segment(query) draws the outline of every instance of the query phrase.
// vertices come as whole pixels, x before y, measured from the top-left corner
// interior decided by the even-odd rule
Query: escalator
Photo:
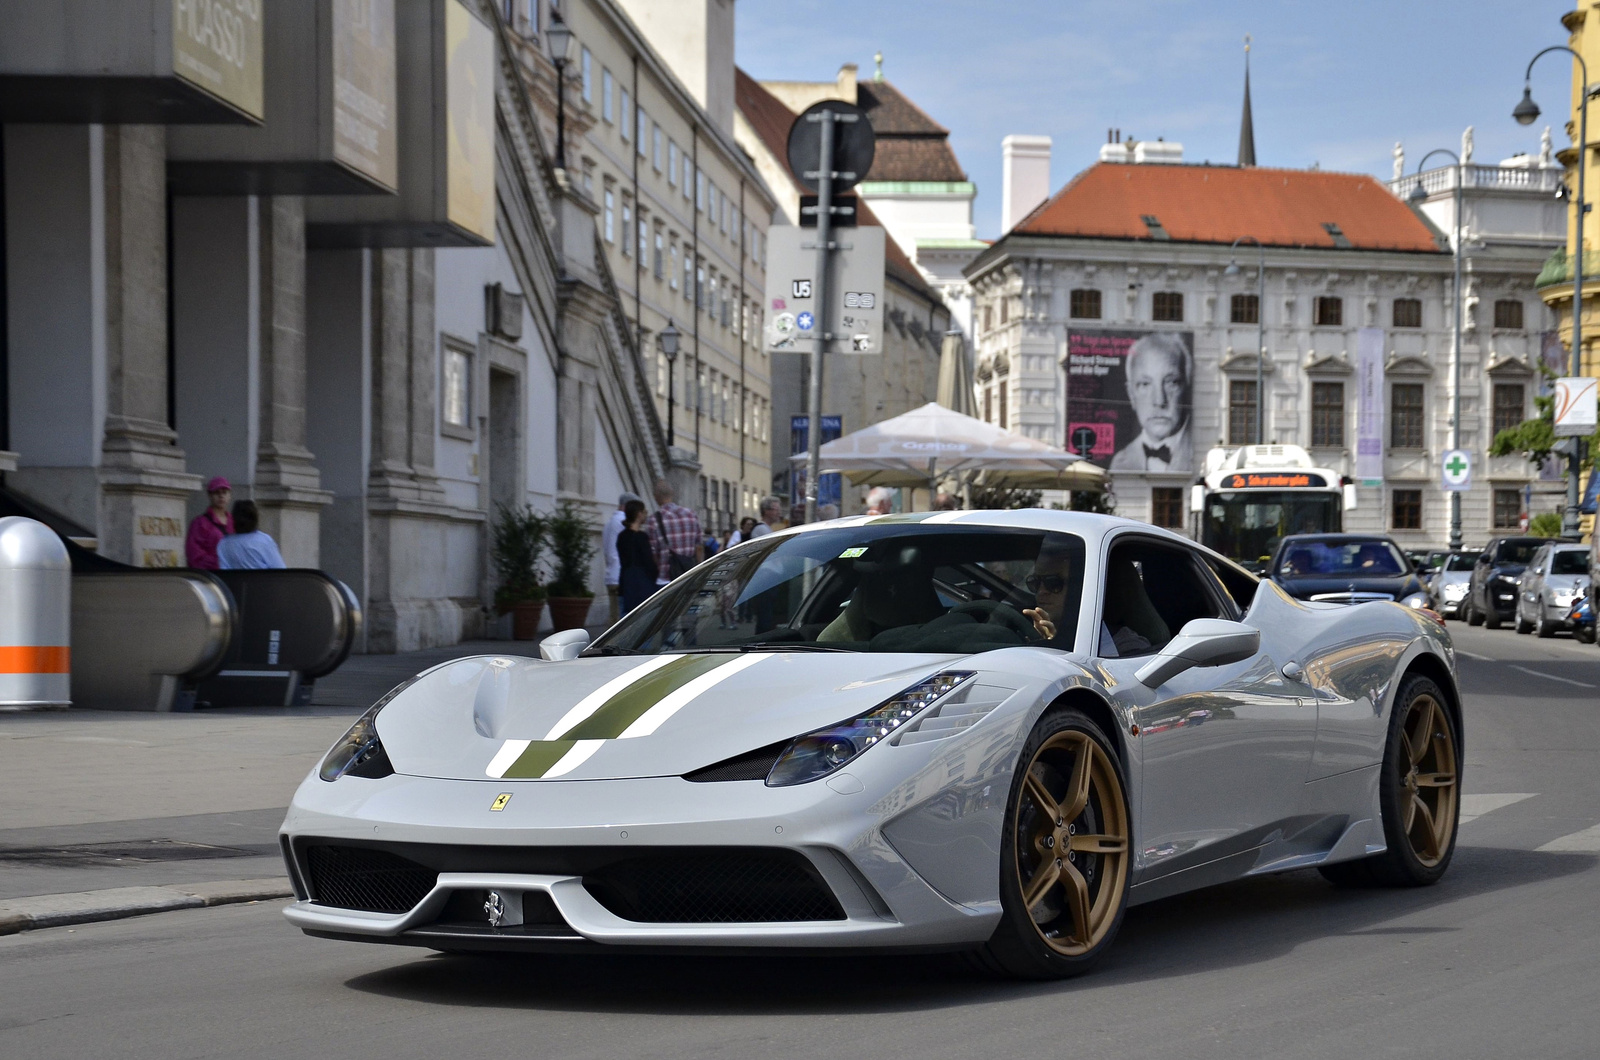
[[[37,520],[55,531],[65,544],[72,562],[72,700],[77,708],[160,711],[189,710],[199,706],[285,706],[309,703],[315,679],[333,672],[348,656],[361,632],[361,609],[349,588],[320,571],[300,569],[208,572],[183,568],[138,568],[112,560],[80,544],[90,532],[54,511],[0,485],[0,516],[18,515]]]

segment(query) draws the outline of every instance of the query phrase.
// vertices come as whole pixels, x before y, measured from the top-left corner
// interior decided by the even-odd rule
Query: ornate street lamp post
[[[1541,57],[1552,52],[1567,52],[1579,64],[1582,80],[1578,148],[1576,252],[1573,256],[1572,335],[1569,351],[1568,374],[1576,377],[1581,363],[1584,255],[1583,237],[1585,216],[1590,211],[1585,192],[1585,176],[1588,163],[1587,113],[1589,101],[1598,91],[1590,83],[1585,62],[1580,54],[1568,46],[1551,46],[1536,54],[1525,71],[1524,95],[1512,112],[1514,119],[1522,125],[1531,125],[1540,115],[1540,109],[1531,97],[1531,70]],[[1580,466],[1583,455],[1583,439],[1573,437],[1568,455],[1568,495],[1561,536],[1570,540],[1579,540],[1579,526]]]
[[[558,168],[566,169],[564,133],[565,129],[564,98],[564,73],[571,57],[570,53],[574,35],[558,12],[552,12],[551,23],[546,33],[550,50],[550,57],[557,70],[556,82],[558,106],[556,155]]]
[[[1419,163],[1417,182],[1407,198],[1416,207],[1428,198],[1421,174],[1429,158],[1436,154],[1444,154],[1451,157],[1456,167],[1454,190],[1453,327],[1451,449],[1459,449],[1461,444],[1461,371],[1462,349],[1461,339],[1463,306],[1462,275],[1462,261],[1463,251],[1461,225],[1463,207],[1464,163],[1455,152],[1441,148],[1429,152]],[[1450,492],[1451,514],[1449,548],[1454,551],[1462,548],[1463,540],[1460,490]]]
[[[1229,253],[1235,252],[1240,243],[1247,242],[1255,245],[1258,251],[1258,290],[1257,315],[1258,333],[1256,367],[1256,411],[1253,436],[1255,444],[1264,444],[1263,428],[1265,399],[1264,390],[1264,363],[1266,352],[1264,335],[1265,301],[1264,293],[1265,251],[1259,240],[1252,236],[1243,236],[1234,240]],[[1238,276],[1241,271],[1235,258],[1231,260],[1224,274],[1231,277]]]

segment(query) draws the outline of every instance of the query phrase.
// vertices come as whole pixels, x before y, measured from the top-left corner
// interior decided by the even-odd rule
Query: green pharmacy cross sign
[[[1456,492],[1469,490],[1471,483],[1471,457],[1467,451],[1457,449],[1444,452],[1441,468],[1442,472],[1442,486],[1445,491]]]

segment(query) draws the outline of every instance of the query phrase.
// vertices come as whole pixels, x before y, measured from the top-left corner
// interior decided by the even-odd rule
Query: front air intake
[[[379,913],[402,913],[411,910],[433,889],[437,881],[437,872],[398,855],[372,848],[326,845],[313,845],[302,849],[312,901],[322,905]]]
[[[814,868],[798,853],[780,850],[731,850],[727,851],[664,852],[620,861],[584,875],[584,887],[608,910],[626,920],[651,923],[750,923],[843,920],[846,916]]]

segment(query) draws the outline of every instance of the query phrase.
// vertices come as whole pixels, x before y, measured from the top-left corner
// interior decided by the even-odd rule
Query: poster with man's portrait
[[[1067,428],[1064,447],[1114,472],[1153,473],[1192,473],[1195,466],[1192,437],[1193,333],[1170,331],[1096,330],[1069,331],[1066,371]]]

